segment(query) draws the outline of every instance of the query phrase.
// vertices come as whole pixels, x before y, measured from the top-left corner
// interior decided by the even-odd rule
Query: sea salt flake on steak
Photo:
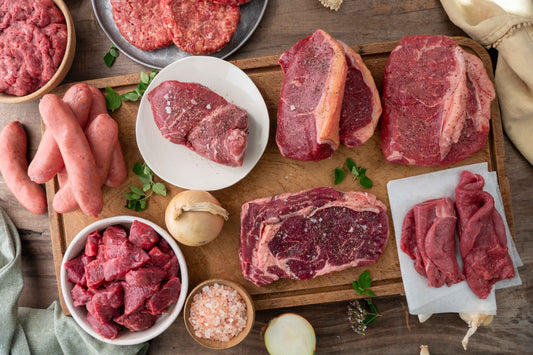
[[[439,165],[450,150],[453,144],[458,141],[464,124],[467,95],[466,78],[466,67],[463,50],[450,38],[443,36],[434,36],[421,35],[404,37],[390,55],[385,67],[383,79],[383,116],[381,122],[381,145],[386,160],[390,162],[414,165]]]
[[[150,51],[166,47],[173,43],[162,21],[160,4],[159,6],[159,0],[111,0],[113,19],[123,37],[134,46],[142,50]]]
[[[233,167],[242,166],[247,143],[248,119],[247,112],[228,102],[222,97],[203,85],[196,83],[185,83],[177,81],[165,81],[149,92],[148,99],[151,105],[155,122],[164,138],[174,143],[184,145],[198,154],[215,162]]]
[[[371,194],[358,192],[340,192],[328,187],[320,187],[296,193],[289,193],[247,202],[242,206],[239,251],[241,269],[245,278],[258,286],[266,285],[280,278],[288,278],[304,280],[352,267],[372,264],[379,259],[385,248],[389,234],[387,213],[385,205]]]
[[[168,33],[173,41],[182,51],[194,54],[210,54],[219,51],[228,43],[235,32],[241,17],[239,6],[222,5],[208,0],[160,0],[161,16]]]
[[[302,161],[317,161],[330,157],[339,146],[339,122],[347,71],[347,66],[343,47],[327,33],[319,29],[309,36],[299,41],[291,48],[280,56],[279,62],[284,73],[285,77],[281,88],[277,119],[276,142],[282,155],[289,158]]]

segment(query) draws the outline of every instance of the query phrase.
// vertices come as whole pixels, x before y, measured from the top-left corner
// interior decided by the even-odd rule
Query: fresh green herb
[[[158,71],[154,69],[148,74],[144,72],[140,72],[140,81],[137,86],[133,91],[127,92],[119,96],[111,87],[106,87],[106,100],[107,108],[113,111],[120,108],[122,101],[138,101],[142,96],[150,83],[154,78],[158,72]]]
[[[344,170],[337,168],[336,168],[334,172],[335,176],[335,185],[339,184],[340,183],[344,180],[345,176],[345,174]]]
[[[130,192],[124,193],[127,200],[126,208],[135,210],[136,211],[141,211],[147,208],[147,199],[154,193],[164,196],[166,196],[166,188],[163,183],[153,181],[153,173],[147,165],[136,162],[133,168],[133,172],[137,175],[139,179],[143,184],[142,188],[130,184]]]
[[[360,303],[356,300],[351,302],[348,306],[347,311],[351,327],[357,333],[364,335],[368,325],[373,323],[381,316],[375,304],[373,303],[371,298],[367,298],[363,300],[366,302],[366,307],[362,307]],[[362,295],[366,295],[374,298],[377,295],[370,289],[371,283],[371,277],[369,271],[365,270],[359,277],[357,281],[353,281],[352,285],[355,291]]]
[[[348,170],[351,172],[353,176],[353,180],[359,179],[359,181],[360,185],[366,188],[370,188],[374,185],[373,184],[372,180],[366,176],[366,169],[361,167],[357,167],[355,163],[351,158],[347,158],[346,163]]]
[[[119,55],[118,49],[113,45],[112,45],[109,50],[105,55],[104,57],[104,61],[107,67],[111,67],[113,64],[115,60]]]

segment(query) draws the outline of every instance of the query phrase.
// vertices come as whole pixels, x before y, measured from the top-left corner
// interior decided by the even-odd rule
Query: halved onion
[[[293,313],[285,313],[271,320],[264,331],[264,337],[266,348],[270,355],[299,355],[314,354],[316,343],[316,338],[314,330],[312,326],[305,318]]]

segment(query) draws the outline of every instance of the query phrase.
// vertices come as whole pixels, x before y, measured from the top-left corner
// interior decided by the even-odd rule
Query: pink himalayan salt
[[[233,288],[216,283],[211,286],[204,286],[201,291],[194,296],[191,307],[189,320],[194,329],[194,334],[198,337],[218,341],[227,342],[240,333],[245,327],[247,322],[246,305],[240,294]]]

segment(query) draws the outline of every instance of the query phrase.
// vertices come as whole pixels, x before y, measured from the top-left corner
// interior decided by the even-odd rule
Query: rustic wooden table
[[[405,35],[425,34],[466,35],[451,23],[438,0],[345,0],[338,12],[331,11],[321,6],[318,0],[270,0],[262,22],[247,43],[228,59],[240,59],[279,54],[315,30],[321,28],[350,45],[398,40]],[[461,341],[467,326],[454,314],[435,315],[424,324],[420,324],[415,316],[409,314],[404,296],[377,297],[374,301],[383,315],[363,336],[352,333],[346,317],[346,302],[261,311],[257,312],[255,325],[251,333],[243,343],[224,352],[238,354],[267,353],[260,333],[262,327],[273,317],[284,312],[295,312],[307,318],[315,328],[317,339],[317,353],[416,354],[421,344],[428,344],[432,354],[462,352]],[[533,168],[505,137],[505,159],[510,182],[517,248],[525,264],[520,270],[523,286],[497,291],[498,313],[491,326],[479,330],[470,343],[468,353],[493,354],[531,353],[533,342],[532,286],[533,280]],[[25,285],[20,301],[21,306],[44,308],[59,297],[51,249],[48,215],[35,216],[20,206],[5,185],[4,180],[0,178],[0,206],[6,210],[18,227],[23,243],[22,262]],[[111,44],[95,19],[90,0],[66,0],[73,16],[77,35],[77,46],[75,60],[64,82],[71,82],[140,72],[146,68],[121,55],[112,68],[107,68],[102,59]],[[212,352],[196,344],[188,334],[180,317],[164,334],[151,341],[150,354],[206,354]],[[0,128],[15,119],[22,121],[29,135],[29,157],[33,156],[40,139],[40,120],[37,107],[38,101],[13,105],[0,105]]]

